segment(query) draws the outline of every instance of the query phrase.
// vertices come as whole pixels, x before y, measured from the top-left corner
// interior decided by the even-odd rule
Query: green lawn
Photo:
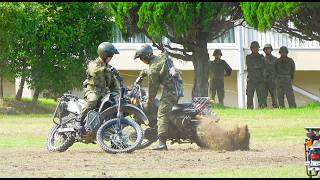
[[[296,142],[299,138],[302,142],[305,137],[305,133],[304,126],[320,126],[320,106],[316,104],[305,107],[294,109],[282,109],[248,110],[244,110],[228,108],[214,108],[214,112],[216,112],[221,119],[219,123],[227,126],[247,124],[251,134],[251,142],[259,144],[260,143],[289,143]],[[1,128],[0,133],[0,148],[16,148],[20,147],[31,148],[42,148],[45,143],[47,135],[53,125],[52,118],[52,114],[27,114],[25,115],[21,114],[19,115],[0,115],[0,124]]]

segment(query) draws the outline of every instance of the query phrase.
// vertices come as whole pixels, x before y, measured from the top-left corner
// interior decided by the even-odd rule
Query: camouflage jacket
[[[208,65],[209,69],[209,79],[212,80],[224,80],[224,76],[230,76],[232,71],[232,68],[227,64],[225,60],[215,60],[213,61],[209,61]]]
[[[281,57],[277,59],[275,63],[275,69],[277,78],[281,78],[279,79],[286,78],[291,78],[293,81],[295,70],[295,64],[292,58],[287,57],[285,58]]]
[[[158,55],[160,56],[156,56],[150,61],[149,66],[148,75],[149,81],[148,86],[149,96],[149,100],[153,101],[157,94],[160,84],[163,86],[163,91],[167,91],[165,93],[175,96],[176,94],[175,90],[174,85],[170,79],[169,80],[169,75],[167,67],[165,64],[165,56],[162,54]]]
[[[119,84],[115,78],[111,73],[109,70],[111,66],[108,64],[102,64],[99,62],[99,58],[95,59],[97,60],[91,61],[90,61],[87,67],[86,74],[87,74],[87,78],[85,82],[84,83],[85,87],[85,91],[96,91],[97,93],[101,93],[105,94],[110,92],[111,91],[119,91]]]
[[[275,78],[276,74],[275,69],[275,63],[277,59],[277,57],[276,57],[271,54],[270,56],[266,56],[264,57],[265,61],[266,69],[266,77]]]
[[[248,80],[258,81],[262,81],[265,80],[265,67],[264,56],[260,54],[250,54],[246,56],[246,63],[248,75]]]

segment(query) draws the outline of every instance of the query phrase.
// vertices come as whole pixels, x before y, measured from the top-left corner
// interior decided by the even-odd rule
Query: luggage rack
[[[185,109],[187,111],[191,111],[200,112],[204,110],[206,108],[209,101],[209,97],[195,97],[192,99],[192,103]]]
[[[192,100],[191,104],[185,109],[185,112],[188,112],[184,117],[182,121],[182,125],[183,124],[187,121],[185,120],[190,120],[192,121],[189,113],[202,112],[205,114],[209,114],[207,113],[211,112],[211,103],[208,107],[208,105],[210,98],[208,97],[194,97]]]

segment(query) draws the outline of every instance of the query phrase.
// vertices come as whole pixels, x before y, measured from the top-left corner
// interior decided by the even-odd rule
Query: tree
[[[11,22],[9,16],[12,11],[12,10],[8,5],[10,4],[6,3],[1,3],[0,6],[1,10],[0,17],[0,105],[3,105],[4,91],[3,82],[5,77],[11,77],[10,74],[8,63],[8,59],[6,58],[8,53],[7,54],[8,43],[9,37],[7,33],[11,26],[12,27],[12,20]]]
[[[161,50],[167,50],[169,55],[175,58],[192,62],[195,70],[193,91],[192,96],[208,96],[208,64],[209,56],[207,48],[207,42],[218,38],[231,28],[241,24],[242,15],[239,3],[235,2],[151,2],[139,3],[135,2],[133,3],[112,3],[111,6],[114,12],[116,24],[122,32],[125,37],[129,37],[136,33],[142,32],[152,41],[154,46]],[[183,48],[176,48],[162,42],[162,37],[167,37],[171,42],[182,45]]]
[[[8,49],[11,69],[17,77],[21,77],[26,80],[30,88],[35,89],[33,101],[36,102],[41,92],[45,92],[51,97],[56,97],[69,90],[81,87],[85,74],[85,62],[95,57],[97,45],[103,41],[108,41],[112,36],[111,14],[105,10],[109,8],[107,3],[50,3],[11,3],[10,6],[17,10],[13,13],[16,17],[14,19],[15,23],[7,32],[10,36]]]
[[[42,91],[45,90],[54,97],[61,96],[62,93],[75,88],[80,88],[85,75],[85,61],[96,56],[96,51],[97,45],[103,41],[108,41],[112,37],[111,24],[110,25],[111,18],[110,13],[105,12],[108,4],[104,3],[42,3],[41,14],[43,19],[38,27],[37,38],[39,43],[34,47],[37,47],[38,63],[35,64],[32,71],[32,80],[30,83],[35,90],[35,94],[34,99],[37,99],[37,95]]]
[[[241,6],[246,23],[251,26],[260,31],[264,31],[268,30],[273,29],[281,33],[286,33],[292,36],[306,40],[310,41],[315,40],[320,42],[320,18],[319,14],[320,4],[319,2],[252,2],[242,2]]]

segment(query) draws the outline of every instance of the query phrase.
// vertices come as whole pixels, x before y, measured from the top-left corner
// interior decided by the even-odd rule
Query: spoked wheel
[[[127,119],[121,119],[121,127],[119,128],[117,124],[118,120],[119,119],[115,118],[105,122],[98,130],[97,133],[97,142],[103,150],[109,153],[127,153],[132,152],[137,149],[140,145],[142,141],[143,135],[143,133],[139,124],[134,121]]]
[[[49,152],[63,152],[67,150],[68,148],[72,146],[75,141],[75,139],[73,135],[71,133],[73,132],[59,132],[59,129],[64,126],[59,125],[55,125],[50,132],[47,139],[47,148]]]

